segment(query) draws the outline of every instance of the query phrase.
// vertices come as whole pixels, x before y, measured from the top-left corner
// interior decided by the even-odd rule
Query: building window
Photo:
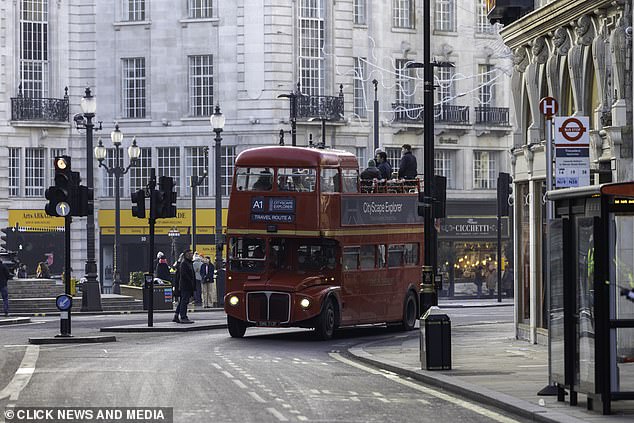
[[[231,188],[234,168],[235,162],[235,146],[228,146],[222,147],[221,156],[221,170],[222,196],[229,196]]]
[[[180,191],[180,151],[179,147],[161,147],[157,149],[157,162],[158,168],[157,172],[159,177],[162,176],[172,177],[174,181],[174,185],[176,188],[177,196]]]
[[[212,0],[189,0],[189,17],[194,19],[201,18],[212,18]]]
[[[366,61],[362,58],[354,58],[353,90],[354,96],[354,114],[360,117],[367,117],[367,111],[364,81],[366,73]]]
[[[388,163],[390,164],[392,168],[392,172],[398,172],[399,168],[400,161],[401,155],[401,148],[395,147],[389,147],[384,150],[386,150],[387,158]]]
[[[394,28],[406,28],[410,29],[414,28],[414,0],[392,0],[392,16],[393,14],[392,24]]]
[[[20,27],[20,81],[23,96],[31,98],[45,98],[49,96],[49,72],[48,49],[48,0],[22,0],[21,4]]]
[[[14,197],[19,196],[20,192],[20,180],[21,158],[21,148],[9,148],[9,196]]]
[[[325,78],[325,60],[323,54],[325,31],[324,6],[323,0],[301,0],[299,11],[299,30],[300,35],[299,40],[299,71],[301,87],[303,93],[312,96],[323,95]]]
[[[189,56],[189,82],[190,114],[193,116],[210,116],[213,112],[213,55]]]
[[[127,118],[144,118],[146,114],[146,89],[145,58],[127,58],[123,60],[122,94],[123,104],[123,115]]]
[[[446,177],[447,189],[455,189],[454,174],[454,162],[455,152],[448,150],[435,150],[435,159],[434,164],[435,174]]]
[[[493,76],[494,66],[490,64],[482,64],[478,66],[478,71],[479,75],[478,79],[479,85],[478,89],[479,95],[478,99],[480,105],[494,106],[495,98],[493,84]]]
[[[131,21],[141,21],[145,20],[145,0],[124,0],[124,20]]]
[[[487,0],[476,0],[477,16],[477,20],[476,31],[479,33],[494,33],[494,28],[489,21],[487,15]]]
[[[455,0],[436,0],[435,17],[435,29],[438,31],[448,32],[452,32],[456,31],[456,23],[455,4]]]
[[[130,168],[130,190],[133,192],[146,187],[150,177],[150,171],[152,168],[152,159],[151,148],[148,147],[140,148],[141,154],[137,162],[137,166]]]
[[[496,154],[495,152],[487,151],[474,151],[474,189],[495,189],[497,177]]]
[[[199,177],[203,175],[207,169],[205,158],[205,147],[186,147],[186,173],[187,177],[186,184],[186,194],[190,196],[191,194],[191,176],[193,175]],[[197,189],[197,196],[209,196],[209,177],[206,177]]]
[[[42,148],[27,148],[25,155],[25,197],[36,197],[44,195],[45,175],[45,150]]]
[[[53,185],[55,184],[54,178],[55,172],[55,168],[54,161],[55,157],[62,156],[66,154],[66,150],[63,148],[53,148],[51,149],[50,150],[50,160],[47,162],[50,164],[49,169],[50,180],[50,184]]]
[[[366,0],[354,0],[354,23],[360,25],[366,25]]]
[[[404,104],[409,104],[414,103],[413,95],[414,93],[414,79],[410,75],[410,70],[405,67],[410,62],[406,59],[397,59],[395,64],[396,68],[396,102]]]
[[[437,86],[436,90],[437,102],[445,105],[449,105],[453,104],[456,95],[455,84],[453,79],[455,72],[455,68],[447,67],[436,67],[436,82]]]
[[[362,170],[366,168],[367,166],[368,161],[367,154],[367,148],[365,147],[356,147],[356,155],[360,169]]]

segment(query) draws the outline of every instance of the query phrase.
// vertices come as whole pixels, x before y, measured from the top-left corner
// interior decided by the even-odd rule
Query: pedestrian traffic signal
[[[136,191],[131,194],[131,200],[133,204],[132,209],[132,216],[139,218],[146,218],[145,201],[145,189],[141,189]]]
[[[51,216],[68,216],[71,212],[71,208],[74,184],[71,168],[71,158],[68,156],[56,156],[54,160],[55,174],[54,179],[55,185],[48,188],[45,192],[45,198],[50,201],[45,205],[45,212]]]
[[[434,175],[433,188],[432,186],[433,194],[432,193],[433,201],[433,218],[442,218],[446,217],[446,189],[447,181],[446,176]]]
[[[509,207],[511,203],[510,198],[513,193],[513,180],[510,174],[502,172],[500,172],[498,176],[497,185],[497,192],[498,214],[501,216],[509,216]]]
[[[159,179],[159,191],[161,195],[160,218],[171,218],[176,217],[177,213],[177,209],[176,205],[177,195],[174,189],[174,181],[172,177],[161,176]]]

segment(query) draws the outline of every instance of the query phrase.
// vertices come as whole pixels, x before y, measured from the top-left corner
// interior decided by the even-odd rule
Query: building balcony
[[[20,85],[17,97],[11,97],[11,120],[14,122],[40,122],[61,123],[69,121],[69,105],[68,88],[65,88],[65,94],[63,98],[43,98],[23,97]]]
[[[476,120],[476,124],[491,126],[509,126],[509,108],[491,107],[475,107]]]
[[[534,0],[496,0],[487,2],[488,4],[487,8],[489,21],[493,24],[498,22],[504,24],[505,26],[510,24],[534,10]]]
[[[443,105],[434,105],[434,121],[438,123],[443,123],[461,125],[470,125],[469,106]],[[404,103],[391,103],[395,116],[394,121],[400,123],[407,123],[407,122],[420,124],[424,124],[424,108],[422,104]]]
[[[340,91],[338,96],[324,96],[302,95],[297,95],[297,119],[306,120],[313,118],[329,121],[339,121],[343,119],[344,115],[344,106],[343,85],[340,85]]]

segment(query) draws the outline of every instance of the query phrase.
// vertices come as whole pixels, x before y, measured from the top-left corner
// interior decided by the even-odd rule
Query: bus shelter
[[[566,390],[570,392],[570,405],[577,405],[577,393],[587,395],[587,409],[601,409],[603,414],[610,414],[613,400],[634,400],[634,303],[625,296],[634,288],[634,182],[555,190],[547,193],[547,198],[555,203],[555,218],[548,222],[549,228],[548,255],[549,259],[550,315],[550,365],[552,382],[558,387],[558,401],[564,401]]]

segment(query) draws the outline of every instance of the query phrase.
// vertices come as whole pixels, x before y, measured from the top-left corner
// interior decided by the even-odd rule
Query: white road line
[[[382,397],[383,395],[381,393],[377,392],[372,392],[373,395],[377,397]]]
[[[322,390],[322,393],[330,395],[331,394],[333,393],[329,390]]]
[[[454,397],[438,391],[418,384],[408,380],[402,379],[399,375],[393,376],[380,372],[372,368],[345,358],[338,353],[331,353],[328,355],[341,362],[373,374],[379,374],[393,381],[440,399],[454,404],[477,413],[501,423],[516,423],[517,420],[512,419],[493,411],[484,408],[475,404]]]
[[[283,407],[288,409],[289,408],[293,407],[289,404],[283,403],[285,404],[282,404]]]
[[[249,391],[248,394],[258,402],[263,403],[265,403],[268,402],[261,397],[255,392]]]
[[[12,401],[18,400],[21,391],[26,387],[30,380],[35,369],[36,363],[39,356],[39,346],[35,345],[29,345],[26,349],[23,359],[19,367],[14,376],[7,386],[0,392],[0,399],[8,398]]]
[[[357,396],[358,394],[357,392],[353,391],[348,391],[349,393],[350,394],[354,396]]]
[[[233,379],[234,378],[232,374],[227,371],[222,371],[222,375],[223,374],[227,377],[231,379]]]
[[[288,421],[288,420],[285,416],[275,409],[273,408],[267,408],[267,411],[274,415],[279,421]]]
[[[222,369],[222,367],[216,363],[212,363],[212,366],[217,369],[220,370]]]
[[[379,397],[378,400],[385,403],[390,403],[390,400],[386,398]]]
[[[311,389],[310,392],[314,394],[320,394],[320,391],[316,389]]]
[[[303,416],[297,416],[297,419],[301,421],[306,421],[308,420],[307,417]]]
[[[243,389],[247,389],[247,387],[242,381],[235,379],[232,381],[238,386]]]

